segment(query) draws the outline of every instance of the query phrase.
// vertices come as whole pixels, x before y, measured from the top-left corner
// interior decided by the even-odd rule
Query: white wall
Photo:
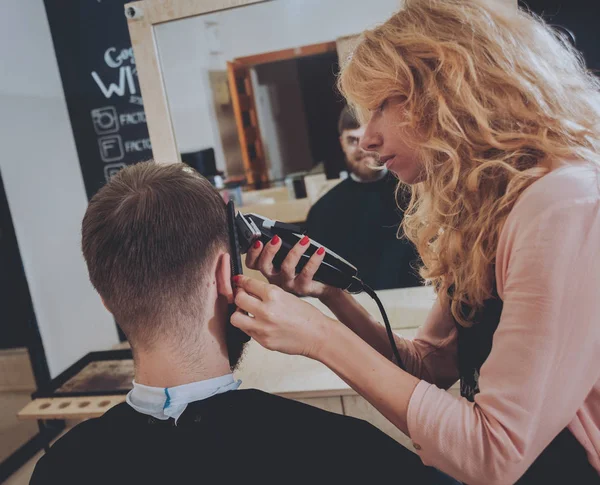
[[[215,147],[218,167],[225,166],[208,83],[202,81],[208,69],[226,69],[226,62],[234,58],[317,43],[333,41],[340,37],[355,34],[386,20],[402,5],[400,0],[276,0],[263,3],[164,24],[156,27],[157,39],[175,133],[180,151]],[[208,36],[207,22],[217,24],[218,36]],[[219,48],[220,54],[211,54],[211,46]]]
[[[340,37],[356,34],[385,21],[401,6],[400,0],[276,0],[190,19],[186,22],[199,26],[207,21],[218,22],[224,60],[277,50],[297,47],[317,43],[333,41]]]
[[[113,321],[90,284],[80,248],[80,225],[87,202],[47,20],[42,0],[3,0],[0,6],[0,105],[0,167],[40,330],[51,374],[55,376],[89,351],[107,349],[119,341]]]
[[[159,28],[159,49],[166,87],[178,148],[181,153],[196,151],[211,147],[215,149],[216,165],[219,170],[225,170],[224,156],[219,134],[208,74],[211,58],[206,45],[204,25],[199,29],[186,28],[187,24],[183,21],[170,24],[168,29]],[[181,45],[186,48],[181,52]],[[184,28],[175,28],[171,26],[179,26]]]

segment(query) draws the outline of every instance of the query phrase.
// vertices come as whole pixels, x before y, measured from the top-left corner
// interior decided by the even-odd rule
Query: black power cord
[[[383,305],[376,292],[370,287],[361,281],[363,289],[376,303],[383,318],[387,333],[388,338],[391,346],[392,352],[397,364],[402,370],[406,371],[405,367],[399,353],[394,336],[387,314]]]

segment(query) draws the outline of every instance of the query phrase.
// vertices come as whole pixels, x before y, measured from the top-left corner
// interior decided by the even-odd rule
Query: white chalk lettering
[[[134,80],[132,70],[130,66],[124,66],[119,68],[119,80],[118,84],[110,83],[107,87],[99,76],[95,70],[91,74],[96,83],[106,98],[110,98],[114,94],[120,97],[124,96],[127,86],[130,94],[137,94]]]
[[[114,68],[120,67],[124,62],[129,60],[131,64],[135,64],[135,60],[133,56],[133,48],[123,49],[117,54],[117,50],[115,47],[111,47],[105,51],[104,58],[105,62],[109,67]]]
[[[136,152],[140,152],[152,149],[149,137],[144,139],[132,140],[125,141],[125,150],[127,153]]]
[[[129,101],[130,104],[134,104],[138,105],[143,106],[143,101],[141,96],[130,96]]]
[[[144,111],[137,111],[139,112],[127,113],[123,113],[119,115],[119,119],[122,126],[135,125],[146,122],[146,116]]]

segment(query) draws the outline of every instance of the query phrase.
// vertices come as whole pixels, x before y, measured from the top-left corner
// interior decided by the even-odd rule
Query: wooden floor
[[[22,422],[17,419],[17,413],[31,400],[29,392],[0,392],[0,462],[10,455],[23,444],[36,435],[38,431],[38,427],[36,421]]]
[[[30,392],[0,392],[0,460],[2,460],[11,454],[21,445],[25,443],[38,432],[38,427],[36,421],[22,422],[18,421],[16,417],[17,412],[26,404],[30,401]],[[29,462],[7,480],[3,483],[6,485],[28,484],[36,462],[42,456],[42,452]]]
[[[44,452],[43,450],[38,453],[5,481],[1,485],[28,485],[36,464],[39,459],[43,456]],[[76,424],[75,422],[67,422],[66,427],[52,443],[53,444],[67,432],[72,426]],[[37,424],[36,429],[37,431]]]
[[[35,382],[27,350],[23,348],[0,351],[0,461],[2,461],[39,432],[36,421],[21,421],[17,420],[17,414],[25,405],[31,401],[31,393],[35,391]],[[42,456],[43,452],[41,452],[3,483],[7,485],[28,484],[37,460]]]
[[[28,485],[36,463],[43,454],[43,451],[42,451],[5,481],[2,485]]]

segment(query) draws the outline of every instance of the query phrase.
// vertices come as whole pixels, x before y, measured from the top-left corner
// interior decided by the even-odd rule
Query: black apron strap
[[[566,427],[546,448],[517,483],[521,485],[575,484],[579,485],[600,484],[600,476],[590,463],[584,448]],[[494,288],[493,297],[485,302],[484,307],[476,313],[473,325],[467,328],[460,325],[455,321],[458,334],[458,363],[462,396],[472,402],[479,391],[479,375],[480,369],[491,353],[493,336],[499,324],[503,307],[503,303]],[[468,308],[463,308],[463,314],[468,315]],[[452,289],[448,294],[452,296]]]

